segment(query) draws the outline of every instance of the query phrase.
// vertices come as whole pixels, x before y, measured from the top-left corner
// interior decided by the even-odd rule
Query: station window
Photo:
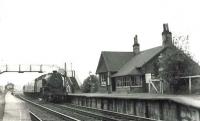
[[[116,86],[119,87],[124,87],[131,86],[133,87],[136,86],[134,87],[138,86],[136,87],[141,86],[142,86],[142,79],[143,81],[142,76],[127,76],[125,77],[120,77],[116,78]]]
[[[131,76],[131,86],[142,86],[142,76]]]
[[[101,74],[99,75],[100,77],[100,82],[101,86],[106,86],[107,76],[106,74]]]
[[[130,81],[129,77],[119,77],[115,80],[118,80],[116,82],[116,86],[119,87],[123,87],[130,86]]]

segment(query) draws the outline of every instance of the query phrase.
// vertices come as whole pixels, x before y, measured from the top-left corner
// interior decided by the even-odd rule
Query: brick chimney
[[[168,24],[166,23],[167,24],[163,24],[163,28],[162,37],[163,40],[162,45],[166,47],[169,46],[173,45],[172,44],[172,34],[169,30]]]
[[[140,51],[140,44],[139,46],[137,35],[135,35],[134,39],[133,52],[134,54],[138,54]]]

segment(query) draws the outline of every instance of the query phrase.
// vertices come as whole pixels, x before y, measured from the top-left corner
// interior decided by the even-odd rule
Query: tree
[[[82,92],[87,93],[93,92],[97,92],[98,90],[99,83],[98,79],[96,75],[91,75],[89,76],[85,79],[81,88],[82,90]]]
[[[186,46],[187,46],[188,42],[185,43],[185,44],[181,41],[187,41],[184,39],[180,39],[180,37],[174,39],[174,46],[173,44],[170,48],[169,46],[168,49],[159,56],[159,75],[162,80],[167,81],[170,85],[171,89],[172,88],[176,85],[177,85],[178,81],[180,78],[181,77],[194,75],[199,74],[199,70],[200,70],[199,66],[193,59]]]
[[[171,83],[175,83],[175,80],[183,76],[187,76],[192,75],[194,74],[193,70],[193,66],[194,64],[190,56],[185,54],[183,51],[177,48],[171,48],[173,49],[167,52],[168,53],[163,53],[161,56],[159,63],[160,62],[161,69],[162,68],[159,75],[161,76],[161,78]]]

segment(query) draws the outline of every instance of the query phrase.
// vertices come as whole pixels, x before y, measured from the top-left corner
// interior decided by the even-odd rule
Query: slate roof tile
[[[104,59],[107,70],[105,71],[118,72],[111,77],[114,77],[128,75],[133,75],[133,74],[137,75],[142,73],[137,69],[140,67],[141,67],[148,62],[155,56],[161,52],[164,48],[163,46],[159,46],[154,48],[153,48],[142,51],[136,55],[135,56],[133,52],[118,52],[108,51],[104,51],[101,53],[101,57]],[[99,68],[97,68],[96,74],[97,73],[104,72]]]
[[[163,50],[164,50],[164,47],[163,46],[159,46],[157,47],[142,51],[138,54],[134,56],[125,64],[119,69],[117,73],[112,76],[113,77],[128,75],[135,75],[133,74],[137,75],[142,73],[137,69],[141,67],[148,62],[154,57],[158,54]]]
[[[133,57],[133,52],[119,52],[107,51],[103,51],[101,54],[103,55],[100,57],[103,57],[105,62],[106,68],[107,66],[107,71],[115,72],[119,70],[123,65]],[[102,70],[100,70],[97,66],[97,70],[96,73],[102,72]]]

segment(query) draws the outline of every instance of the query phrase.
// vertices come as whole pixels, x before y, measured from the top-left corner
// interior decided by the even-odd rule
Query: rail
[[[76,110],[76,108],[79,112],[80,111],[84,114],[96,116],[98,115],[96,114],[97,112],[101,114],[105,114],[110,116],[114,116],[114,118],[106,117],[105,115],[103,116],[107,118],[107,120],[114,120],[116,121],[118,119],[135,120],[140,121],[161,121],[163,120],[158,120],[149,118],[141,117],[142,116],[129,115],[116,112],[106,110],[102,110],[93,108],[89,108],[84,106],[71,105],[72,104],[68,105],[59,105],[66,108],[69,110],[77,111]]]
[[[70,110],[77,113],[84,115],[85,115],[99,119],[103,120],[104,121],[122,121],[119,119],[117,119],[110,116],[109,117],[102,114],[98,114],[95,112],[91,112],[83,110],[82,110],[75,108],[70,107],[65,105],[56,105],[62,108],[64,108],[68,110]]]
[[[43,109],[54,114],[59,117],[63,118],[65,120],[76,121],[80,121],[80,120],[70,116],[64,114],[53,110],[44,106],[38,104],[24,98],[18,95],[18,99],[19,98],[31,104]]]
[[[41,119],[35,114],[33,112],[29,111],[30,117],[31,115],[31,120],[34,121],[42,121],[42,119]]]

